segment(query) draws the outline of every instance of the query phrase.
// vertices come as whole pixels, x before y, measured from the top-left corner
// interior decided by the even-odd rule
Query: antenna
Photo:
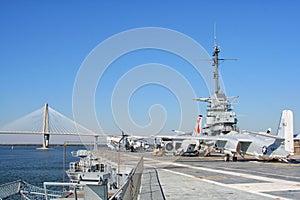
[[[219,62],[218,62],[219,60],[218,55],[220,51],[220,49],[217,45],[216,38],[216,22],[214,25],[214,48],[213,57],[214,55],[213,61],[213,65],[215,68],[214,76],[215,82],[215,94],[218,94],[219,92],[219,75],[218,70]]]
[[[214,24],[214,47],[216,47],[217,46],[216,41],[217,37],[216,39],[216,21]]]
[[[215,68],[214,74],[215,84],[215,94],[218,94],[220,89],[219,86],[219,61],[230,60],[235,60],[237,59],[223,58],[219,58],[219,54],[221,51],[220,47],[217,44],[216,29],[217,31],[216,25],[216,21],[214,24],[214,45],[213,60],[213,64],[212,64]]]

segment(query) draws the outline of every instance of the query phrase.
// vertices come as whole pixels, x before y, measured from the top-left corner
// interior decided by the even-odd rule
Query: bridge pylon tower
[[[46,150],[47,150],[49,146],[50,136],[49,119],[49,115],[48,104],[46,103],[44,107],[44,109],[43,124],[42,131],[43,141],[42,148],[39,149]]]

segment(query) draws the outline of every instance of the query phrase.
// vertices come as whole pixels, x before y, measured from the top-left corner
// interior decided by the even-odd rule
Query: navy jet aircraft
[[[232,158],[233,162],[237,160],[237,154],[241,155],[243,158],[246,154],[255,156],[258,160],[266,160],[275,159],[283,161],[287,161],[287,158],[294,153],[294,144],[293,135],[294,131],[293,118],[293,112],[290,110],[284,110],[282,113],[281,118],[276,135],[269,134],[270,130],[266,132],[261,132],[243,131],[242,133],[234,132],[230,133],[225,136],[219,136],[216,140],[216,148],[222,148],[225,154],[225,162]]]
[[[208,146],[212,144],[208,143],[210,142],[206,142],[204,147],[204,143],[198,138],[202,135],[201,131],[202,115],[197,116],[197,120],[193,131],[189,132],[180,131],[176,130],[171,130],[177,135],[173,136],[168,135],[166,136],[157,135],[159,136],[152,136],[155,138],[154,141],[154,152],[156,153],[160,152],[164,154],[180,155],[182,156],[186,155],[191,156],[196,156],[200,154],[206,155],[206,154],[210,152]]]
[[[208,155],[212,151],[220,151],[225,155],[224,160],[227,161],[231,160],[236,161],[237,159],[237,155],[241,155],[243,157],[246,155],[252,155],[261,160],[266,160],[275,159],[283,161],[287,161],[286,159],[291,155],[293,155],[294,144],[293,143],[293,112],[289,110],[283,110],[277,133],[277,135],[270,134],[270,130],[263,132],[241,131],[243,132],[232,131],[225,135],[211,136],[200,135],[200,131],[199,126],[202,124],[198,117],[195,129],[192,136],[187,136],[183,134],[175,136],[161,136],[156,138],[160,138],[160,148],[167,152],[181,155],[192,154],[196,155],[200,152],[204,152],[204,155]]]

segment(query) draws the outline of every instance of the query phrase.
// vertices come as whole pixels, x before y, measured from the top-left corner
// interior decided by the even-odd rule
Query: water
[[[64,147],[60,146],[56,146],[49,150],[36,150],[37,146],[13,146],[13,150],[11,146],[0,146],[0,185],[5,183],[14,181],[18,180],[22,180],[36,186],[43,187],[43,182],[47,181],[48,182],[62,182],[63,176],[66,172],[63,172],[64,152]],[[71,151],[75,151],[79,149],[85,149],[85,146],[67,146],[66,150],[66,158],[67,164],[66,168],[68,168],[69,162],[73,162],[79,160],[79,158],[75,158],[71,156]]]

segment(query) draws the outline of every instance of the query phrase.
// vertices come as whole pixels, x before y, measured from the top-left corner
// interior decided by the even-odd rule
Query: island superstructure
[[[215,90],[211,97],[207,98],[196,98],[195,100],[209,103],[206,114],[206,121],[202,130],[202,134],[212,136],[229,133],[231,131],[238,131],[236,114],[237,113],[233,112],[232,106],[233,102],[229,101],[229,99],[237,99],[238,96],[227,97],[224,91],[220,91],[219,82],[219,61],[228,60],[229,59],[225,59],[219,58],[219,53],[221,52],[220,48],[216,43],[216,39],[215,37],[213,57],[212,59],[213,63],[212,65],[215,67],[214,75],[215,83]]]

